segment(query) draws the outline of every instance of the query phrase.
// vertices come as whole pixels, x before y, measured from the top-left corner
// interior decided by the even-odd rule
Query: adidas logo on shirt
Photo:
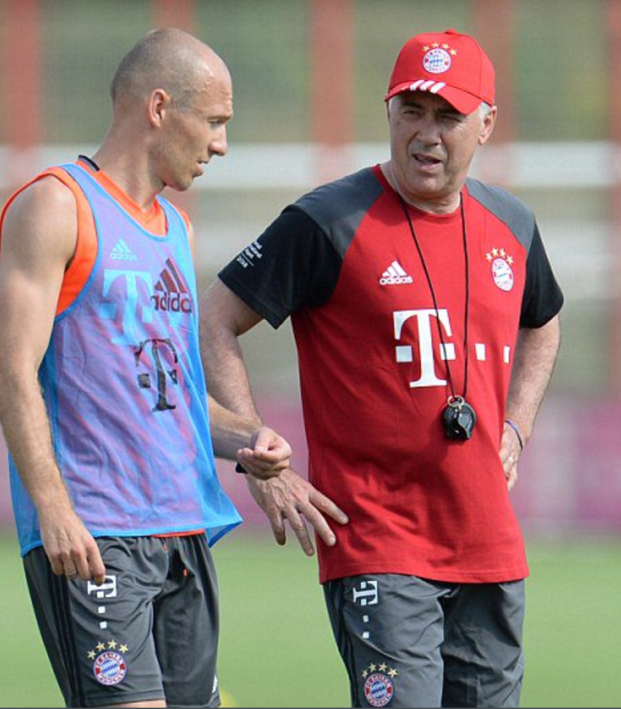
[[[165,268],[161,271],[159,279],[154,288],[155,292],[151,297],[151,302],[156,310],[172,312],[192,313],[192,299],[184,282],[171,258],[167,259]]]
[[[110,254],[110,258],[116,260],[134,261],[138,259],[123,239],[119,239],[114,246]]]
[[[409,276],[396,259],[390,265],[386,271],[382,275],[379,280],[380,285],[384,286],[387,285],[394,285],[409,284],[413,283],[413,278]]]

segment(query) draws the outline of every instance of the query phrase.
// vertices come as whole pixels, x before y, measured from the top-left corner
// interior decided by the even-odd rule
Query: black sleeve
[[[520,327],[531,328],[537,328],[543,326],[560,311],[564,301],[564,297],[552,271],[537,225],[536,224],[527,260],[526,283],[523,297],[520,321]]]
[[[335,288],[343,261],[323,231],[307,214],[294,205],[284,210],[257,240],[247,247],[217,274],[224,284],[275,328],[282,324],[291,313],[301,308],[321,305],[329,300]]]

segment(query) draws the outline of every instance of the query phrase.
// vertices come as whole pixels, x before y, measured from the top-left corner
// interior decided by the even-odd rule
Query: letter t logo
[[[452,333],[447,309],[439,309],[436,315],[436,309],[422,309],[419,310],[396,311],[393,315],[395,340],[401,341],[404,324],[411,318],[415,318],[417,334],[418,352],[420,364],[420,378],[409,383],[411,388],[438,386],[445,386],[447,381],[438,377],[435,368],[432,333],[432,319],[437,317],[441,327],[443,327],[447,337],[451,337]],[[396,359],[398,363],[414,362],[413,345],[396,345]],[[453,343],[447,343],[440,353],[443,360],[455,360],[455,349]]]

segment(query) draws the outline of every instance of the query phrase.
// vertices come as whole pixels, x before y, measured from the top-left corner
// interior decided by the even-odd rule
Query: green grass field
[[[243,707],[348,707],[347,681],[331,636],[316,571],[316,560],[306,558],[292,540],[282,549],[268,537],[248,531],[235,532],[215,546],[214,554],[219,572],[222,609],[222,633],[220,653],[220,680],[228,704]],[[526,707],[621,707],[621,676],[618,651],[621,628],[621,604],[617,593],[621,580],[621,545],[617,541],[548,543],[528,542],[532,575],[528,582],[528,604],[526,634],[527,669],[522,705]],[[35,626],[14,537],[0,535],[0,702],[2,707],[59,707],[63,705]]]

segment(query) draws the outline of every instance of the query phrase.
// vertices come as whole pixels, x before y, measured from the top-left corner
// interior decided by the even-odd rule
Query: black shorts
[[[220,705],[216,668],[219,626],[217,579],[205,534],[177,537],[104,537],[96,540],[106,567],[105,583],[100,586],[78,579],[70,581],[53,573],[44,550],[40,546],[23,557],[26,576],[39,628],[58,683],[68,707],[89,707],[163,699],[169,707],[216,707]]]
[[[352,701],[354,707],[483,707],[518,707],[523,675],[522,631],[524,616],[524,581],[493,584],[459,584],[430,581],[413,576],[390,574],[375,574],[338,579],[324,584],[324,591],[334,635],[349,676]]]

